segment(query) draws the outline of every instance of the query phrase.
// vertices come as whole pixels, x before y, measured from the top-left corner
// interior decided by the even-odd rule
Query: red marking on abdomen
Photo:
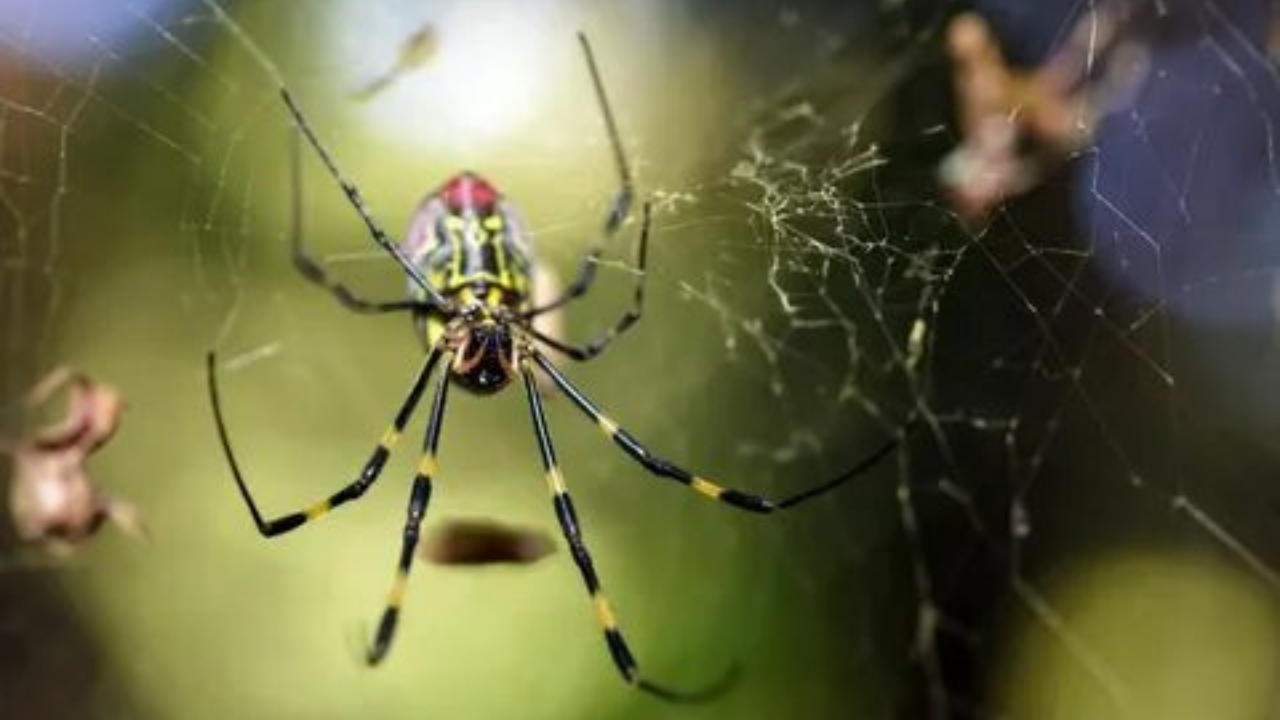
[[[470,172],[465,172],[457,175],[446,182],[437,193],[453,213],[459,213],[466,209],[470,209],[481,215],[486,215],[491,212],[499,196],[498,191],[482,177]]]

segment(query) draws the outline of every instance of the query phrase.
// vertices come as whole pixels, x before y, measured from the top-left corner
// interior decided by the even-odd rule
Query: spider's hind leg
[[[585,34],[579,32],[578,37],[608,137],[618,178],[618,188],[608,207],[604,222],[588,253],[581,259],[577,273],[564,292],[557,298],[525,312],[524,316],[527,320],[560,307],[586,294],[596,279],[599,261],[605,250],[609,241],[621,228],[629,215],[635,193],[635,184],[599,68],[589,41]]]
[[[535,326],[526,327],[530,334],[541,342],[575,361],[588,361],[598,356],[615,340],[637,324],[641,318],[644,307],[647,272],[648,246],[651,223],[651,203],[645,203],[642,216],[642,223],[635,253],[635,284],[631,305],[617,321],[594,339],[582,345],[576,345],[560,340],[552,334],[544,332]]]
[[[415,300],[375,301],[364,298],[331,275],[323,262],[309,251],[304,240],[303,211],[303,193],[301,159],[301,143],[300,130],[294,128],[291,154],[292,178],[291,227],[290,231],[292,259],[296,270],[307,280],[327,291],[344,307],[353,312],[364,314],[377,314],[412,310],[419,313],[423,308],[433,307],[430,303]]]

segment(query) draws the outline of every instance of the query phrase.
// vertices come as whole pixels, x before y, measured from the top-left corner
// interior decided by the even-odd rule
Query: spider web
[[[1034,69],[1076,41],[1090,89],[1125,61],[1107,41],[1109,12],[1126,7],[1125,48],[1139,50],[1147,70],[1129,91],[1093,98],[1089,138],[1038,170],[1034,189],[978,220],[963,217],[938,183],[948,153],[964,141],[945,45],[959,2],[441,3],[142,1],[102,7],[84,0],[55,15],[36,1],[0,0],[0,405],[8,438],[21,431],[21,396],[51,366],[68,362],[124,389],[132,408],[119,437],[95,461],[94,475],[147,510],[156,538],[145,547],[109,536],[57,571],[15,567],[0,575],[0,707],[18,717],[512,716],[535,717],[1259,717],[1276,713],[1280,533],[1276,533],[1274,371],[1277,76],[1260,31],[1271,18],[1260,2],[1076,2],[1039,16],[1008,2],[978,2],[1013,60]],[[543,263],[567,278],[594,235],[617,179],[572,33],[590,33],[654,226],[644,321],[597,361],[566,370],[598,404],[660,454],[733,485],[783,496],[818,483],[900,432],[901,448],[856,484],[776,518],[743,517],[645,477],[562,401],[550,400],[551,430],[605,584],[647,675],[692,687],[741,661],[742,685],[707,707],[669,708],[626,692],[607,661],[575,571],[563,552],[533,567],[494,572],[415,566],[400,636],[386,666],[369,673],[353,657],[384,597],[399,539],[417,424],[374,492],[319,524],[268,545],[254,534],[227,476],[205,399],[202,353],[218,350],[232,438],[261,502],[275,513],[304,506],[338,488],[366,455],[405,391],[422,352],[403,317],[353,317],[296,275],[289,262],[291,125],[276,91],[284,82],[385,225],[398,235],[422,196],[460,168],[484,172],[523,210]],[[524,405],[515,391],[482,403],[455,392],[444,431],[441,479],[428,520],[483,515],[554,529]],[[402,296],[406,281],[372,245],[335,185],[307,153],[302,194],[307,242],[351,285],[373,298]],[[621,314],[631,293],[634,219],[612,243],[594,291],[558,320],[567,336],[585,339]]]

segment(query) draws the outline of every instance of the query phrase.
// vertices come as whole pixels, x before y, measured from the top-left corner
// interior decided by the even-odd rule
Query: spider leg
[[[346,179],[331,155],[318,138],[287,88],[280,87],[281,96],[299,129],[319,156],[331,176],[340,186],[352,206],[361,217],[375,243],[392,256],[406,273],[423,291],[426,303],[448,314],[452,314],[453,304],[441,295],[431,284],[421,270],[386,233],[368,208],[356,186]]]
[[[368,664],[376,665],[386,656],[395,633],[422,524],[430,501],[433,477],[436,473],[438,447],[450,378],[447,370],[438,382],[424,438],[423,451],[413,482],[402,539],[402,545],[395,576],[387,598],[387,604],[366,657]]]
[[[233,451],[222,412],[216,374],[216,358],[213,352],[207,354],[207,380],[216,425],[223,450],[236,484],[259,532],[266,537],[273,537],[293,530],[325,514],[334,508],[361,497],[378,478],[394,446],[420,400],[426,382],[443,353],[438,349],[432,349],[392,422],[355,480],[327,498],[301,510],[284,514],[272,519],[264,519],[248,488]]]
[[[544,411],[533,374],[526,364],[521,368],[532,420],[547,481],[560,527],[592,601],[596,616],[614,664],[624,679],[631,685],[666,700],[695,702],[709,699],[723,692],[734,679],[735,673],[731,673],[710,687],[693,693],[674,690],[652,682],[642,677],[637,663],[625,640],[611,606],[604,593],[590,553],[582,536],[581,526],[559,468],[547,425]]]
[[[851,468],[823,483],[780,500],[774,500],[733,488],[719,485],[680,467],[656,455],[646,448],[633,436],[610,419],[541,354],[536,352],[531,353],[534,361],[569,399],[629,456],[654,475],[677,482],[705,496],[742,510],[759,513],[769,513],[789,508],[830,491],[862,475],[876,465],[899,445],[901,437],[894,437],[865,457]]]
[[[347,309],[362,314],[374,314],[412,310],[424,311],[434,307],[429,303],[411,300],[383,302],[367,300],[361,297],[340,281],[330,276],[322,261],[310,253],[304,244],[303,219],[303,197],[301,163],[301,136],[295,127],[291,150],[292,196],[291,242],[292,256],[295,267],[304,278],[326,290]]]
[[[533,337],[576,361],[588,361],[599,355],[615,340],[636,324],[640,320],[643,310],[645,295],[645,283],[647,275],[647,249],[650,231],[651,213],[650,203],[646,203],[643,208],[643,220],[636,252],[636,284],[631,306],[616,323],[596,338],[583,345],[573,345],[549,336],[526,324],[526,328]]]
[[[620,187],[612,199],[603,227],[591,249],[581,260],[577,275],[559,298],[523,313],[522,318],[529,319],[560,307],[584,295],[589,290],[597,275],[598,262],[609,240],[622,226],[629,214],[634,194],[634,182],[600,72],[589,41],[584,33],[579,32],[578,36],[588,68],[609,139],[619,180]]]

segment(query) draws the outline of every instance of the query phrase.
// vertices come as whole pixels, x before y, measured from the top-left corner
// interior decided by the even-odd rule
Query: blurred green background
[[[997,259],[1061,240],[1062,187],[1032,198],[1011,221],[977,240],[940,208],[932,168],[954,138],[939,29],[958,4],[710,2],[245,2],[129,6],[118,39],[81,28],[71,36],[99,38],[78,58],[37,48],[38,7],[7,28],[0,97],[2,395],[9,434],[18,433],[17,399],[50,366],[68,362],[124,390],[130,407],[119,437],[92,462],[92,475],[143,508],[155,538],[140,545],[109,531],[62,568],[26,567],[17,547],[0,579],[0,718],[692,717],[1265,717],[1275,712],[1280,640],[1274,567],[1280,546],[1266,487],[1276,459],[1229,405],[1204,406],[1214,373],[1183,359],[1202,333],[1169,317],[1157,333],[1110,334],[1140,312],[1090,320],[1087,308],[1050,330],[1021,312],[1027,298],[1063,297],[1061,278],[1012,263],[968,262],[977,241]],[[608,149],[573,32],[590,33],[644,194],[657,203],[645,321],[597,362],[568,369],[575,382],[655,450],[728,483],[785,495],[850,464],[915,414],[928,418],[900,451],[855,486],[787,515],[741,516],[647,477],[562,401],[550,402],[552,433],[606,587],[646,674],[674,685],[697,686],[741,662],[742,684],[714,704],[675,708],[629,691],[611,667],[575,568],[564,551],[527,568],[415,568],[399,635],[387,664],[371,671],[358,660],[395,566],[417,428],[365,500],[271,543],[255,534],[220,454],[204,388],[203,352],[218,349],[230,432],[259,500],[272,514],[307,504],[346,483],[377,439],[415,372],[421,350],[404,318],[353,317],[297,275],[288,261],[289,126],[272,78],[282,77],[385,224],[398,235],[422,196],[460,168],[491,177],[526,214],[542,260],[567,276],[596,230],[614,183]],[[489,401],[452,395],[428,529],[447,518],[483,516],[555,530],[523,398],[511,391]],[[305,192],[308,238],[342,276],[374,297],[398,297],[406,282],[372,247],[338,191],[308,155]],[[628,301],[631,224],[611,252],[595,291],[563,319],[570,337],[585,337],[612,321]],[[351,93],[394,65],[403,41],[429,24],[438,50],[367,102]],[[1015,348],[1049,343],[1103,357],[1073,384]],[[1154,383],[1129,343],[1144,347],[1180,381],[1175,389]],[[1047,429],[1044,447],[1018,443],[1017,424]],[[924,362],[909,358],[912,328],[925,325]]]

